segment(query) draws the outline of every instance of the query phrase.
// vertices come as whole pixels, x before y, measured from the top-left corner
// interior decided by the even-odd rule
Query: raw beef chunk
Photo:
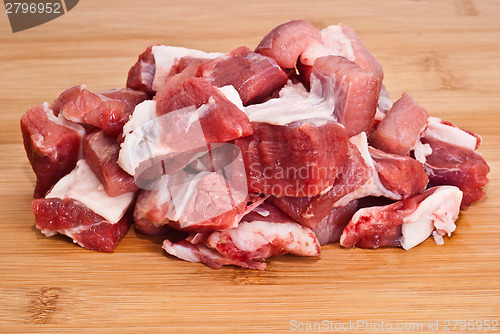
[[[108,135],[102,131],[98,131],[89,134],[84,137],[83,146],[83,151],[85,159],[104,187],[108,195],[113,196],[118,196],[128,192],[134,192],[138,189],[133,177],[121,169],[117,163],[118,156],[120,147],[115,138]]]
[[[314,233],[308,228],[298,224],[270,204],[264,203],[245,216],[237,227],[222,231],[193,235],[178,243],[173,243],[166,239],[163,248],[170,254],[191,262],[200,262],[217,269],[225,265],[235,265],[247,268],[262,270],[266,268],[266,264],[262,261],[272,256],[277,256],[289,253],[302,256],[317,256],[320,252],[320,245]]]
[[[386,152],[401,155],[407,155],[411,149],[415,146],[425,128],[426,128],[429,115],[427,110],[415,102],[409,94],[404,93],[400,99],[396,101],[380,123],[374,133],[370,136],[369,141],[372,146]]]
[[[261,54],[275,59],[279,66],[283,68],[294,68],[298,58],[302,53],[312,42],[320,40],[321,36],[319,30],[306,21],[300,20],[295,20],[280,25],[276,27],[262,39],[255,51]]]
[[[372,74],[365,71],[356,64],[342,57],[334,56],[327,56],[316,59],[311,74],[321,81],[323,87],[331,86],[335,99],[335,108],[333,113],[337,120],[345,126],[346,132],[349,137],[356,135],[370,127],[373,121],[375,115],[378,99],[378,79]]]
[[[484,197],[484,192],[483,188],[488,182],[487,174],[491,170],[482,156],[478,153],[474,151],[462,148],[453,144],[431,139],[423,138],[422,142],[431,146],[432,154],[426,157],[425,169],[429,177],[429,182],[433,185],[453,185],[458,187],[464,194],[462,204],[462,209],[466,209],[474,202],[478,201]]]
[[[344,230],[340,240],[341,245],[345,247],[375,248],[391,246],[407,249],[414,247],[425,240],[432,234],[438,244],[443,242],[442,236],[451,234],[456,228],[454,223],[458,216],[463,193],[458,188],[451,186],[442,186],[431,188],[420,194],[398,202],[385,206],[363,208],[356,212]]]
[[[225,143],[240,137],[247,136],[254,132],[246,114],[226,97],[226,93],[209,84],[203,78],[191,78],[167,91],[163,90],[159,92],[155,101],[145,101],[136,107],[134,114],[124,128],[125,138],[120,150],[118,163],[129,175],[134,175],[137,183],[139,178],[151,173],[150,179],[165,173],[174,173],[189,164],[198,154],[209,151],[216,143]],[[238,95],[234,89],[230,88],[233,93]]]
[[[296,197],[317,195],[331,189],[347,158],[348,142],[343,127],[337,123],[323,120],[312,120],[301,122],[297,122],[284,126],[277,126],[264,123],[253,123],[254,131],[253,135],[236,140],[236,145],[241,149],[247,173],[248,187],[250,191],[278,196],[292,196]]]
[[[63,92],[53,104],[53,105],[67,120],[78,123],[94,126],[101,129],[112,136],[116,136],[121,133],[124,125],[127,122],[137,103],[139,103],[147,99],[147,95],[143,92],[133,93],[125,91],[119,92],[104,92],[104,94],[95,93],[89,90],[84,86],[75,86]]]
[[[45,198],[35,199],[32,204],[32,210],[35,215],[37,228],[48,236],[58,233],[66,235],[83,247],[94,250],[106,252],[112,252],[121,238],[125,235],[132,222],[132,217],[127,212],[135,196],[132,191],[116,197],[110,197],[104,190],[102,185],[83,158],[78,162],[74,170],[60,180],[50,191]]]
[[[56,117],[48,107],[48,103],[30,108],[21,118],[21,129],[23,136],[24,145],[28,158],[37,178],[36,185],[34,192],[34,198],[39,198],[44,197],[47,191],[65,175],[72,171],[79,159],[81,143],[84,132],[83,128],[78,125],[67,121],[60,117]]]
[[[206,142],[209,143],[223,143],[234,139],[252,134],[253,131],[247,116],[219,90],[201,78],[192,78],[178,85],[167,91],[160,91],[157,96],[156,113],[160,116],[185,108],[192,107],[196,109],[197,116],[194,120],[199,122]]]
[[[143,91],[150,95],[154,95],[155,91],[153,89],[153,83],[155,72],[155,59],[152,50],[153,46],[150,46],[139,56],[137,61],[134,65],[129,71],[126,86],[130,88]]]
[[[392,154],[389,154],[373,148],[369,148],[369,151],[372,158],[381,183],[388,190],[400,194],[402,199],[410,197],[419,193],[425,189],[428,183],[428,178],[423,165],[416,160],[410,157],[403,157]]]
[[[274,59],[262,55],[251,51],[249,48],[243,46],[233,50],[227,54],[204,63],[200,67],[199,71],[201,76],[207,79],[207,81],[215,86],[220,87],[231,85],[237,90],[244,105],[258,103],[269,97],[275,91],[285,85],[288,79],[287,75],[283,72]]]
[[[324,217],[313,230],[317,238],[321,245],[339,242],[344,229],[356,211],[358,205],[358,201],[354,200],[345,206],[341,207],[333,207],[329,214]]]
[[[271,198],[272,203],[285,212],[302,225],[315,229],[321,221],[332,212],[332,208],[336,202],[368,181],[374,172],[365,162],[356,146],[349,142],[349,146],[348,157],[340,173],[335,180],[333,187],[326,193],[314,196],[302,197],[292,197],[288,196],[279,198],[275,197]]]
[[[144,91],[150,96],[154,96],[156,92],[162,89],[171,74],[173,75],[178,70],[175,66],[177,61],[184,57],[190,57],[207,59],[211,59],[221,55],[221,53],[208,53],[198,50],[179,47],[160,45],[152,45],[145,50],[139,57],[137,61],[129,72],[127,82],[127,87]]]
[[[101,216],[95,213],[86,206],[79,202],[70,198],[61,199],[53,198],[41,198],[33,201],[32,206],[32,210],[35,214],[36,222],[36,227],[48,236],[58,233],[68,236],[82,247],[92,250],[103,252],[113,252],[118,243],[127,232],[132,222],[132,217],[129,215],[124,215],[116,224],[111,224]]]
[[[305,49],[301,55],[299,63],[299,70],[310,72],[310,68],[318,58],[326,56],[339,56],[355,63],[368,73],[373,74],[377,81],[379,91],[382,87],[383,73],[382,66],[364,45],[354,30],[348,26],[344,25],[332,25],[320,31],[321,37],[319,41],[314,41]],[[305,79],[308,80],[307,74]]]

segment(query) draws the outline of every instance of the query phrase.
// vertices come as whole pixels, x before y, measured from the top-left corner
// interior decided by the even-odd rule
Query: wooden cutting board
[[[298,332],[309,327],[317,331],[353,333],[403,332],[404,327],[421,332],[443,332],[449,330],[480,333],[479,325],[500,331],[500,222],[499,187],[500,169],[500,4],[497,0],[299,1],[168,1],[152,0],[141,2],[129,0],[107,1],[84,0],[69,13],[39,27],[12,34],[5,13],[0,13],[0,321],[0,332],[177,333],[267,333]],[[218,270],[178,260],[164,254],[161,249],[161,240],[144,237],[132,228],[113,254],[103,254],[85,250],[60,237],[46,238],[35,229],[30,206],[34,177],[22,147],[19,119],[29,106],[54,99],[66,88],[83,83],[95,91],[124,86],[129,67],[148,45],[155,43],[197,48],[207,51],[227,51],[240,45],[254,47],[271,28],[292,18],[304,18],[320,28],[341,22],[353,26],[384,67],[386,86],[394,99],[406,90],[433,114],[482,135],[484,141],[480,150],[492,169],[485,199],[461,214],[456,233],[440,247],[430,240],[411,250],[389,249],[369,250],[340,248],[338,244],[325,246],[319,258],[302,258],[287,256],[269,260],[267,270],[259,272],[230,267]]]

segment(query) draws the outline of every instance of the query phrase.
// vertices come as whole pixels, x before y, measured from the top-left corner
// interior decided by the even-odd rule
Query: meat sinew
[[[321,30],[302,20],[294,20],[278,26],[263,38],[254,51],[244,45],[221,54],[174,46],[156,45],[148,47],[129,71],[126,87],[94,93],[84,86],[75,86],[63,92],[49,108],[48,103],[30,108],[20,121],[26,152],[37,178],[34,200],[31,207],[39,230],[46,235],[64,234],[84,248],[111,253],[132,224],[143,234],[164,237],[163,248],[168,254],[190,262],[199,262],[216,269],[229,265],[258,270],[266,269],[268,258],[285,254],[319,257],[321,245],[340,242],[343,247],[375,248],[389,246],[410,249],[432,236],[438,245],[455,230],[459,211],[483,198],[489,167],[479,152],[480,136],[433,117],[406,92],[394,104],[383,81],[385,72],[351,27],[333,24]]]

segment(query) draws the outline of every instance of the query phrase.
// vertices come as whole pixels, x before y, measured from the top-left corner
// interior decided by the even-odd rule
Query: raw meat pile
[[[143,234],[165,236],[163,248],[167,253],[187,261],[203,263],[213,268],[232,265],[261,270],[266,267],[265,259],[287,253],[305,256],[319,256],[321,245],[338,242],[344,247],[376,248],[386,246],[412,248],[431,236],[439,244],[454,231],[458,213],[483,197],[489,168],[477,150],[482,138],[432,116],[407,93],[393,103],[384,87],[382,67],[350,27],[335,25],[319,30],[305,21],[295,20],[280,25],[265,36],[254,51],[243,45],[225,54],[159,45],[149,46],[129,71],[126,88],[95,93],[82,85],[65,90],[51,105],[47,103],[30,108],[20,120],[26,152],[37,178],[32,209],[36,218],[36,226],[44,235],[65,234],[84,248],[111,253],[132,224]]]

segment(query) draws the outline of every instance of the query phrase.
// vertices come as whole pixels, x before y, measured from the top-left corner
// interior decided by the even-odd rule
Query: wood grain
[[[426,333],[428,321],[440,321],[439,333],[443,330],[445,320],[500,320],[500,207],[498,203],[500,178],[500,3],[496,0],[442,0],[270,1],[254,0],[243,3],[235,1],[107,1],[85,0],[66,15],[44,25],[16,34],[11,33],[5,13],[0,14],[0,206],[0,332],[178,333],[279,333],[292,331],[291,320],[300,323],[327,321],[342,323],[360,320],[396,324],[422,322]],[[385,68],[385,84],[394,99],[407,90],[435,116],[444,118],[483,136],[481,151],[492,168],[486,198],[461,214],[456,232],[441,248],[429,240],[409,251],[394,249],[367,250],[345,249],[333,244],[323,248],[321,257],[312,259],[286,256],[270,260],[267,271],[257,272],[230,267],[218,270],[177,260],[162,253],[159,240],[143,237],[132,229],[112,255],[82,250],[63,237],[46,238],[35,230],[30,204],[34,178],[23,151],[19,123],[20,116],[32,105],[55,99],[65,88],[86,83],[90,89],[101,90],[124,85],[128,69],[146,46],[155,43],[197,48],[207,51],[226,51],[243,44],[253,48],[272,27],[293,18],[304,18],[320,28],[341,22],[354,27]],[[355,333],[374,332],[361,327]]]

